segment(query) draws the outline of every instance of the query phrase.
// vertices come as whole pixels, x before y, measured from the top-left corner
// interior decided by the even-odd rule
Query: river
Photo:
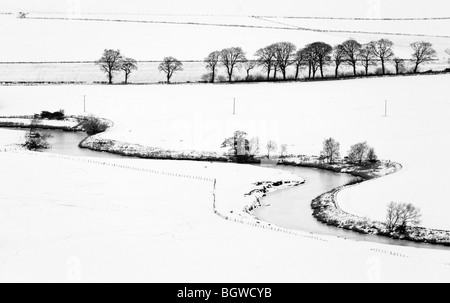
[[[324,193],[345,184],[356,177],[346,174],[340,174],[318,169],[287,166],[277,166],[273,168],[291,172],[300,176],[307,181],[306,183],[297,187],[277,191],[269,194],[262,201],[264,206],[254,211],[252,214],[260,220],[285,228],[322,235],[329,235],[352,240],[374,242],[384,244],[421,248],[449,250],[450,252],[450,247],[390,239],[390,238],[373,235],[363,235],[358,233],[329,226],[318,221],[312,216],[311,204],[312,200]],[[78,145],[86,136],[86,134],[51,130],[42,130],[39,132],[51,135],[48,141],[51,145],[51,149],[45,150],[42,152],[50,153],[77,156],[103,158],[124,158],[123,156],[100,152],[79,148]],[[27,131],[22,129],[9,129],[9,131],[15,132],[19,135],[24,136]]]

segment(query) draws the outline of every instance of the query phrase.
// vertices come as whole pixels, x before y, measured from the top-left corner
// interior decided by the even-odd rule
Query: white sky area
[[[450,2],[446,0],[431,0],[427,1],[417,0],[408,1],[390,0],[343,0],[339,1],[321,0],[310,1],[294,0],[279,0],[275,1],[261,0],[231,0],[227,1],[207,0],[166,0],[162,1],[134,0],[69,0],[65,1],[57,0],[0,0],[0,10],[39,12],[56,12],[107,13],[181,14],[257,14],[309,16],[363,17],[429,17],[449,15]]]

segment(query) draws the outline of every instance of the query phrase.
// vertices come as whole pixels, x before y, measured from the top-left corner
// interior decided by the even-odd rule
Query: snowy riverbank
[[[336,172],[347,173],[364,179],[356,181],[351,184],[337,188],[318,197],[312,201],[313,216],[322,223],[339,228],[349,230],[363,234],[369,234],[421,243],[426,243],[450,246],[450,231],[441,230],[419,227],[408,227],[405,233],[389,232],[385,222],[382,222],[365,218],[343,211],[339,205],[337,195],[344,190],[357,186],[361,183],[380,178],[396,173],[403,168],[400,164],[392,162],[380,162],[376,168],[372,169],[362,169],[357,166],[352,167],[347,165],[323,165],[325,164],[315,165],[310,163],[298,164],[299,166],[316,167],[322,169],[328,169]]]

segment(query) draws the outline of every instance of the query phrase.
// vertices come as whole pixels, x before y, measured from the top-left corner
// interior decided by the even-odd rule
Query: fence
[[[113,167],[131,170],[165,176],[182,178],[201,181],[206,182],[214,182],[214,179],[212,178],[202,176],[198,176],[187,174],[171,172],[164,171],[139,167],[127,164],[116,163],[92,158],[77,157],[71,156],[52,154],[34,152],[28,151],[22,148],[18,147],[1,147],[0,152],[12,152],[24,154],[39,157],[45,157],[55,159],[60,159],[86,163]]]
[[[187,174],[149,169],[126,164],[115,163],[96,159],[61,155],[40,153],[28,151],[20,147],[14,146],[12,147],[1,147],[0,152],[10,152],[29,155],[39,157],[45,157],[55,159],[60,159],[87,163],[107,166],[149,173],[157,175],[181,178],[196,180],[200,182],[208,182],[213,184],[213,210],[214,214],[225,220],[236,223],[243,224],[253,227],[296,236],[312,240],[328,243],[330,241],[318,235],[312,234],[308,234],[304,232],[291,230],[276,226],[266,222],[262,222],[253,217],[239,218],[227,215],[219,211],[217,207],[217,179],[209,177],[191,175]],[[389,255],[394,257],[405,258],[410,258],[408,255],[390,250],[373,248],[369,250],[372,252]]]

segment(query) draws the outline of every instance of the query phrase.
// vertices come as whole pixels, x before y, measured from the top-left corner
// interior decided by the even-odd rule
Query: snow
[[[70,160],[43,154],[0,153],[1,208],[0,215],[0,281],[94,282],[98,281],[195,282],[230,282],[373,281],[440,281],[450,279],[450,269],[443,264],[450,262],[445,252],[381,246],[370,243],[356,243],[324,238],[320,240],[269,231],[246,225],[233,223],[224,220],[212,212],[212,183],[162,175],[111,166],[124,165],[169,172],[186,173],[208,177],[218,176],[218,203],[237,207],[242,199],[242,193],[249,189],[251,180],[278,179],[281,172],[261,168],[230,164],[187,162],[127,160],[97,160],[111,165],[84,162],[89,159]]]
[[[238,129],[247,131],[250,137],[260,136],[262,144],[270,139],[289,146],[289,153],[312,155],[319,153],[323,139],[331,136],[340,141],[343,154],[356,142],[365,141],[376,148],[380,158],[401,163],[405,168],[395,175],[370,182],[341,193],[337,199],[344,210],[355,214],[383,220],[387,204],[392,201],[412,203],[423,210],[423,227],[450,230],[450,224],[446,215],[450,210],[446,198],[446,181],[450,176],[447,148],[449,141],[447,134],[450,129],[447,119],[450,109],[446,94],[446,85],[449,75],[370,79],[317,83],[257,84],[249,85],[202,85],[110,87],[104,86],[20,87],[2,87],[0,94],[0,109],[2,115],[17,115],[64,108],[68,114],[81,114],[83,110],[83,95],[87,95],[87,111],[115,121],[115,126],[102,136],[120,141],[173,150],[188,150],[224,152],[220,147],[223,140]],[[389,101],[389,117],[384,117],[384,99]],[[237,99],[237,115],[232,115],[233,98]]]
[[[434,35],[448,35],[449,20],[402,22],[321,20],[305,20],[272,18],[263,20],[251,17],[255,12],[238,16],[220,16],[216,14],[208,16],[163,16],[139,14],[85,14],[67,11],[62,12],[50,14],[31,12],[28,18],[73,18],[135,20],[158,22],[186,22],[229,25],[274,27],[275,29],[260,28],[203,26],[180,24],[158,24],[49,20],[19,19],[14,15],[0,15],[0,27],[3,33],[4,48],[0,49],[1,62],[84,61],[93,61],[98,60],[105,48],[119,49],[127,56],[141,60],[160,60],[168,56],[173,56],[183,61],[194,60],[203,60],[210,52],[233,46],[241,46],[247,53],[247,57],[252,58],[257,50],[273,43],[283,41],[289,41],[300,47],[316,41],[324,41],[334,46],[352,37],[363,43],[387,36],[351,33],[330,33],[277,29],[275,28],[309,28],[322,30],[326,29],[350,31],[359,30],[363,31]],[[104,75],[95,64],[79,64],[11,65],[5,64],[0,71],[0,81],[67,81],[84,82],[107,81]],[[447,68],[447,56],[444,51],[448,48],[447,39],[441,38],[405,36],[389,36],[395,43],[395,50],[398,57],[410,58],[411,52],[410,44],[416,41],[425,40],[432,42],[438,53],[439,61],[434,64],[424,65],[421,70],[435,69],[440,70]],[[130,81],[139,83],[165,81],[165,75],[158,72],[158,63],[140,63],[139,70],[131,75]],[[207,71],[204,63],[193,63],[185,62],[185,70],[174,75],[173,82],[199,81]],[[334,68],[327,68],[327,74],[334,74]],[[245,73],[241,70],[235,73],[242,78]],[[123,81],[123,75],[118,75],[117,81]],[[256,69],[251,74],[264,73]],[[225,76],[225,71],[221,67],[220,74]],[[290,10],[282,15],[293,14]],[[294,75],[293,67],[288,74]],[[389,70],[394,71],[394,66],[389,66]]]
[[[254,201],[254,197],[245,197],[260,181],[301,180],[297,177],[269,169],[225,163],[68,158],[19,152],[0,152],[0,281],[57,281],[238,282],[343,282],[380,281],[387,282],[450,281],[450,259],[447,251],[394,247],[297,233],[276,232],[242,214],[243,209]],[[290,83],[238,85],[56,86],[4,86],[0,88],[0,116],[24,115],[63,109],[70,115],[83,114],[84,95],[88,112],[114,121],[114,127],[100,136],[106,139],[167,150],[223,153],[220,144],[237,129],[247,131],[250,137],[259,136],[263,144],[271,139],[287,146],[291,154],[318,155],[324,138],[335,137],[341,144],[344,154],[353,143],[364,141],[375,147],[380,158],[401,163],[404,168],[398,173],[342,191],[338,196],[339,205],[345,212],[383,221],[387,204],[392,201],[411,203],[422,208],[424,227],[450,230],[446,184],[450,176],[449,131],[450,104],[446,89],[450,75],[306,83]],[[0,51],[1,61],[21,61],[97,60],[104,48],[115,48],[136,59],[160,59],[169,55],[184,59],[202,59],[212,50],[241,45],[250,57],[259,48],[278,41],[291,41],[299,46],[319,40],[334,44],[347,40],[350,35],[261,29],[139,24],[127,24],[17,19],[15,15],[0,15],[3,47]],[[1,66],[0,81],[103,81],[104,77],[95,66]],[[448,35],[448,21],[413,23],[317,21],[273,19],[296,26],[338,29],[418,33]],[[443,51],[448,47],[446,39],[406,37],[393,37],[398,55],[409,56],[409,43],[424,39],[434,43],[440,58],[439,68],[447,67]],[[165,79],[148,63],[132,76],[132,81],[156,81]],[[204,65],[186,65],[186,72],[174,76],[174,81],[196,81],[205,72]],[[214,22],[250,25],[281,26],[271,22],[239,17],[216,18]],[[219,212],[243,219],[245,224],[229,222],[213,212],[213,179],[217,179],[216,201]],[[147,20],[208,22],[208,17],[184,17],[138,16]],[[0,128],[0,148],[24,139]],[[353,38],[366,42],[380,37],[354,34]],[[257,5],[260,14],[281,14],[271,6],[269,12]],[[383,117],[385,100],[389,101],[388,117]],[[195,175],[207,180],[176,177],[181,175]],[[233,98],[237,100],[237,115],[232,115]],[[139,18],[116,14],[115,18]],[[369,9],[363,4],[355,13]],[[182,13],[196,12],[193,6]]]
[[[81,123],[75,119],[69,119],[67,120],[38,120],[37,125],[42,127],[67,128],[74,128],[76,127]],[[0,118],[0,124],[6,124],[10,123],[14,125],[18,125],[26,127],[26,126],[30,126],[34,123],[32,119],[18,118]]]

